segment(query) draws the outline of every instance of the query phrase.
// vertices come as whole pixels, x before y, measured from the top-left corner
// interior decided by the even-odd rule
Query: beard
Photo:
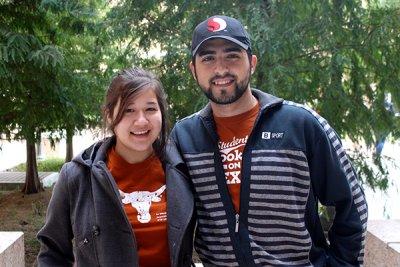
[[[234,78],[234,85],[235,87],[233,92],[229,93],[228,88],[219,89],[221,94],[217,95],[213,92],[212,85],[212,81],[217,78],[224,78],[220,76],[215,76],[209,80],[209,87],[203,86],[199,84],[207,98],[216,104],[225,105],[231,104],[238,100],[246,91],[249,85],[251,73],[251,69],[242,81],[237,81],[237,76],[230,74],[225,75],[224,77],[230,77]]]

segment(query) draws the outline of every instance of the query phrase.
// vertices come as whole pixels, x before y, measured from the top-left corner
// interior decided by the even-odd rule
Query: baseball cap
[[[228,40],[235,43],[241,47],[246,50],[251,49],[251,45],[250,38],[247,32],[244,28],[242,24],[236,19],[226,16],[220,15],[216,15],[209,18],[197,25],[193,33],[191,50],[192,52],[192,56],[195,56],[198,50],[203,43],[208,40],[216,38],[220,38]]]

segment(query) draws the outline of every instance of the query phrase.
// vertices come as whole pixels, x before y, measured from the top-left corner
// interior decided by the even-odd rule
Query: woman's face
[[[114,131],[116,138],[116,152],[130,163],[134,163],[142,161],[153,153],[153,149],[152,145],[158,137],[159,137],[162,125],[162,116],[156,95],[152,88],[143,88],[128,104],[125,110],[123,110],[123,116],[120,122],[115,126]],[[114,114],[118,114],[119,104],[114,109]]]

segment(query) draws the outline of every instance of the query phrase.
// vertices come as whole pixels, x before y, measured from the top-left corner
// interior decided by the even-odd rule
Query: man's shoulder
[[[315,110],[308,106],[304,104],[302,104],[287,100],[282,101],[282,108],[284,112],[291,114],[293,114],[294,117],[298,118],[302,117],[305,119],[315,120],[319,120],[319,118],[322,118]]]
[[[318,129],[318,132],[323,133],[329,133],[334,129],[330,126],[329,122],[316,111],[310,107],[306,105],[297,103],[292,101],[285,100],[282,104],[283,117],[284,116],[286,121],[298,125],[302,125],[303,127],[308,128]]]
[[[187,123],[197,119],[197,118],[199,115],[200,111],[196,112],[185,117],[178,120],[176,123]]]
[[[273,109],[274,116],[272,117],[276,121],[280,122],[284,121],[287,125],[296,125],[296,127],[310,128],[314,128],[322,130],[326,124],[328,124],[326,120],[313,109],[306,105],[297,103],[292,101],[284,100],[282,104]],[[267,115],[270,113],[267,112],[264,119],[268,120],[272,116]]]
[[[192,114],[180,119],[176,121],[174,128],[187,127],[191,127],[197,123],[199,122],[200,116],[200,111],[199,111]]]

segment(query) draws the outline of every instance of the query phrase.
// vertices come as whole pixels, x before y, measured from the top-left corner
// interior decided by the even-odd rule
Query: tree
[[[397,2],[392,0],[382,1],[340,0],[282,1],[270,0],[256,1],[232,1],[228,6],[216,1],[165,0],[161,1],[116,1],[107,6],[105,1],[97,0],[74,1],[52,0],[36,1],[27,4],[17,1],[8,1],[0,5],[0,66],[1,92],[0,96],[1,132],[8,138],[25,138],[32,144],[41,132],[61,133],[66,136],[69,143],[74,132],[96,125],[99,121],[98,111],[102,90],[116,71],[134,65],[139,65],[152,70],[159,74],[169,97],[172,122],[198,110],[207,101],[192,78],[187,66],[191,58],[190,47],[192,31],[197,24],[212,14],[224,14],[237,17],[247,26],[252,38],[253,51],[259,58],[257,71],[253,76],[252,85],[272,94],[311,106],[327,119],[342,137],[371,148],[383,134],[398,140],[400,133],[400,119],[385,107],[385,99],[390,98],[396,108],[400,107],[399,72],[400,11]],[[375,157],[373,166],[363,150],[355,150],[351,155],[364,182],[374,187],[385,188],[387,184],[386,171],[380,157]]]
[[[103,27],[101,24],[101,14],[105,8],[105,1],[101,0],[91,0],[87,1],[44,1],[41,6],[50,12],[48,12],[54,28],[54,43],[61,47],[64,55],[64,64],[57,76],[63,95],[63,101],[66,107],[59,122],[61,133],[56,139],[62,137],[66,137],[66,162],[71,161],[73,153],[72,140],[74,134],[84,129],[94,127],[100,124],[100,104],[102,100],[106,80],[101,70],[100,65],[103,61],[102,56],[102,47],[99,41]]]
[[[1,122],[0,131],[6,139],[27,139],[27,160],[26,181],[22,192],[29,194],[43,190],[38,177],[36,162],[35,144],[42,132],[59,133],[64,129],[70,137],[72,132],[99,121],[92,110],[99,108],[99,79],[92,81],[99,68],[95,53],[88,52],[87,47],[93,44],[95,39],[93,34],[89,37],[80,31],[82,27],[89,27],[91,15],[86,8],[99,5],[100,1],[87,1],[85,6],[69,1],[47,1],[31,1],[27,3],[20,1],[11,1],[0,5],[0,71],[1,87],[0,106]],[[80,51],[85,51],[82,57],[75,57]]]
[[[31,1],[28,3],[10,2],[0,6],[0,49],[1,53],[0,58],[1,100],[0,106],[1,118],[1,131],[7,139],[26,139],[27,147],[27,161],[26,180],[23,190],[26,194],[33,193],[43,190],[38,177],[36,162],[35,144],[38,136],[41,132],[54,129],[55,126],[53,122],[60,114],[60,91],[55,77],[57,69],[62,65],[62,54],[56,46],[48,44],[52,36],[44,13],[39,8],[39,1]]]
[[[123,1],[112,9],[110,18],[121,29],[118,36],[122,43],[126,43],[134,37],[130,43],[138,47],[129,49],[123,58],[154,69],[160,75],[168,94],[174,121],[198,110],[206,101],[202,94],[191,77],[187,65],[190,60],[190,44],[192,31],[197,24],[212,14],[224,14],[233,16],[241,20],[247,26],[252,38],[253,51],[259,58],[257,70],[253,78],[252,85],[275,95],[309,105],[325,117],[338,132],[341,137],[346,137],[356,143],[373,147],[380,132],[390,133],[395,138],[399,138],[400,120],[384,108],[384,98],[390,93],[394,105],[400,107],[399,72],[399,54],[400,22],[399,9],[394,5],[381,6],[375,1],[347,0],[277,1],[273,0],[255,1],[231,1],[228,6],[216,1],[170,1]],[[373,167],[366,158],[370,157],[360,150],[355,150],[351,155],[356,164],[356,168],[364,182],[374,187],[385,188],[387,184],[386,174],[379,157],[375,159]],[[159,55],[151,60],[143,60],[136,51],[147,51],[153,48],[160,51]],[[128,57],[135,52],[135,57]]]
[[[369,147],[373,147],[381,133],[391,133],[395,139],[399,137],[399,119],[385,109],[385,95],[391,94],[395,105],[399,105],[399,76],[393,73],[399,73],[400,67],[398,60],[399,52],[399,10],[382,8],[372,3],[363,8],[361,1],[349,1],[336,0],[332,1],[319,1],[318,4],[312,2],[292,1],[290,6],[283,2],[270,2],[270,12],[259,12],[259,19],[265,23],[266,27],[257,27],[253,24],[253,30],[256,34],[255,43],[261,43],[256,47],[263,63],[259,69],[256,84],[261,87],[265,82],[268,86],[267,90],[286,98],[310,105],[329,121],[342,137],[346,137],[355,143],[365,144]],[[354,150],[351,154],[361,177],[372,187],[386,188],[387,184],[386,172],[379,157],[374,159],[377,168],[371,166],[370,157],[360,150]]]

